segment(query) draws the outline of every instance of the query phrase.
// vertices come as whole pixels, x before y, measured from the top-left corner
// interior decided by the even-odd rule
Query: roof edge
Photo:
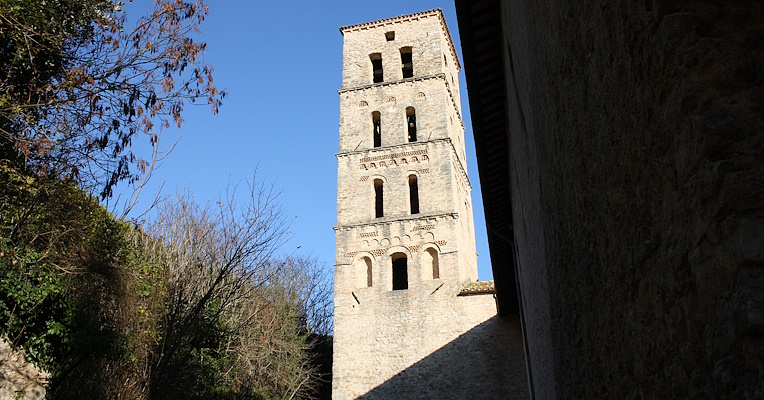
[[[464,284],[457,295],[458,296],[465,296],[487,294],[495,294],[496,292],[495,285],[493,280],[489,280],[485,281],[481,281],[471,282]]]

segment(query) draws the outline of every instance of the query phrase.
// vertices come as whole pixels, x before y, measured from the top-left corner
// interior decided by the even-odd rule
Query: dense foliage
[[[271,192],[259,186],[240,210],[228,201],[202,207],[182,197],[160,205],[159,218],[138,227],[117,220],[92,197],[66,181],[41,179],[19,173],[3,162],[0,177],[0,333],[14,345],[24,347],[30,360],[53,375],[47,391],[51,398],[239,398],[307,397],[319,383],[311,348],[318,334],[328,334],[331,289],[323,272],[312,259],[279,256],[278,249],[287,232]]]

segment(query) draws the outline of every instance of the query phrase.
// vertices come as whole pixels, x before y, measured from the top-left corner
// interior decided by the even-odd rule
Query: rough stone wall
[[[14,350],[6,339],[0,339],[0,399],[40,400],[45,398],[45,385],[50,375],[39,370],[31,363],[26,361],[23,350]]]
[[[649,1],[595,2],[502,1],[508,82],[514,219],[520,283],[537,398],[764,398],[764,166],[764,49],[764,13],[761,2]]]

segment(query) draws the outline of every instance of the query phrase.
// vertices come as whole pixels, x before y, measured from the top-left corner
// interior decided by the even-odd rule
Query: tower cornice
[[[459,218],[459,212],[452,212],[450,213],[419,214],[415,216],[384,217],[368,222],[343,225],[338,225],[333,228],[336,231],[374,226],[379,226],[388,225],[393,223],[419,221],[430,221],[448,218],[455,219]]]
[[[335,155],[337,158],[342,157],[346,157],[355,155],[359,154],[379,152],[381,153],[389,151],[395,151],[399,149],[417,147],[423,146],[429,143],[433,143],[445,141],[450,141],[450,138],[439,138],[425,141],[421,141],[404,143],[386,146],[372,148],[368,148],[360,150],[354,150],[336,153]]]
[[[404,149],[409,148],[424,147],[428,144],[446,143],[451,149],[451,153],[456,159],[456,165],[460,175],[465,181],[469,189],[473,189],[464,164],[466,160],[462,160],[451,138],[438,138],[425,141],[421,141],[405,143],[382,147],[370,148],[342,152],[334,154],[336,158],[376,153],[380,153],[384,154],[383,156],[369,157],[374,159],[362,161],[367,162],[384,160],[398,156],[419,155],[417,154],[389,154],[390,152],[399,151],[399,153],[408,153]],[[410,152],[416,152],[415,149]]]

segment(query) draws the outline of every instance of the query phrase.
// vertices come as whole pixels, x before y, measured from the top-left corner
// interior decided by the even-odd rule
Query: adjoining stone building
[[[533,399],[649,399],[658,398],[725,399],[764,399],[764,62],[764,8],[760,1],[584,1],[456,0],[456,5],[496,289],[501,313],[521,311]]]
[[[461,67],[441,10],[433,10],[340,28],[344,41],[339,133],[333,369],[333,399],[361,398],[469,398],[489,387],[496,398],[527,398],[526,379],[518,315],[497,318],[492,282],[478,282],[470,183],[467,175],[458,76]]]

